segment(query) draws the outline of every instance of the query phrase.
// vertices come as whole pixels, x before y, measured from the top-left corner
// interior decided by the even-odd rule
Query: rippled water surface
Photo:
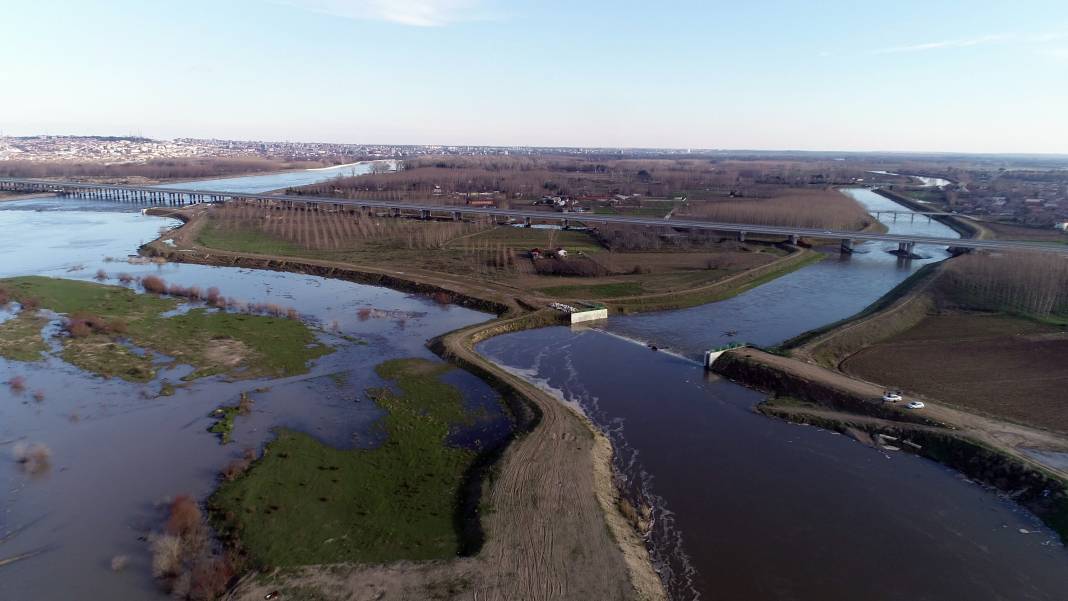
[[[0,386],[0,535],[27,525],[26,529],[0,547],[0,558],[43,549],[43,555],[0,569],[0,600],[66,600],[74,597],[130,601],[165,597],[151,580],[145,533],[160,525],[159,503],[179,493],[205,498],[214,488],[219,470],[249,447],[260,448],[278,425],[296,428],[340,447],[368,447],[379,443],[372,425],[383,413],[363,392],[369,387],[383,385],[372,368],[386,359],[413,356],[437,360],[425,347],[427,338],[490,318],[486,314],[379,287],[288,273],[177,264],[132,264],[125,262],[141,243],[154,239],[160,228],[175,227],[175,221],[141,215],[129,205],[85,200],[47,198],[0,203],[0,276],[37,275],[91,280],[99,268],[107,272],[114,285],[117,273],[154,274],[176,284],[220,287],[223,294],[247,301],[292,306],[336,352],[314,362],[309,374],[288,378],[230,382],[218,377],[197,380],[167,397],[158,395],[163,377],[177,384],[190,368],[182,366],[166,371],[147,385],[97,378],[53,357],[35,364],[0,360],[0,383],[19,375],[26,379],[28,391],[18,395]],[[451,435],[451,443],[469,446],[494,444],[509,432],[511,426],[491,388],[470,374],[456,369],[445,378],[461,390],[476,419]],[[251,415],[236,418],[233,444],[222,446],[207,429],[213,422],[207,415],[220,404],[234,404],[244,390],[256,401]],[[37,477],[26,476],[9,456],[18,441],[45,443],[52,451],[52,469]],[[241,191],[275,189],[295,182],[289,173],[270,180],[260,177]],[[110,561],[117,555],[128,555],[130,564],[123,572],[111,572]],[[41,391],[44,401],[34,401],[31,391]]]
[[[778,599],[852,600],[857,599],[1063,599],[1068,588],[1068,554],[1051,531],[1028,511],[939,465],[917,457],[874,450],[834,433],[766,418],[752,411],[763,395],[706,373],[697,361],[705,349],[736,339],[767,346],[858,312],[923,265],[947,257],[944,248],[918,248],[928,258],[905,262],[888,253],[897,244],[865,243],[851,256],[828,255],[824,260],[725,301],[684,310],[612,318],[597,328],[553,328],[508,334],[480,343],[478,351],[582,408],[614,441],[617,465],[630,494],[651,500],[657,509],[652,539],[656,559],[677,598],[769,600]],[[885,218],[891,232],[955,237],[953,232],[939,222]],[[848,191],[868,208],[903,209],[868,190]],[[643,343],[652,343],[668,352],[651,352]]]

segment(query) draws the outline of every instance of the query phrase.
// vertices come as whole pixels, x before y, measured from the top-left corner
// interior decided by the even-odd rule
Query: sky
[[[448,0],[184,0],[178,3],[135,0],[9,0],[4,6],[0,50],[0,134],[142,135],[157,138],[187,137],[359,143],[902,151],[1068,153],[1068,3],[1064,0],[970,1],[898,0],[891,2],[826,1]]]

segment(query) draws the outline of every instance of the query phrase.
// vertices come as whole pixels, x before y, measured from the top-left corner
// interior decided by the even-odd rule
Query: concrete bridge
[[[282,195],[181,189],[161,186],[137,186],[10,178],[0,178],[0,190],[24,192],[49,192],[66,197],[95,198],[111,201],[176,206],[205,202],[217,203],[231,201],[248,202],[279,209],[348,212],[386,210],[393,216],[412,216],[424,219],[439,218],[459,220],[467,216],[503,218],[509,223],[520,222],[527,226],[537,223],[559,224],[565,228],[578,224],[600,224],[710,231],[735,235],[741,242],[751,235],[781,237],[796,245],[803,238],[840,240],[842,253],[851,253],[856,241],[897,242],[899,255],[909,257],[916,245],[925,245],[969,249],[1045,251],[1068,254],[1068,245],[1022,241],[965,239],[782,226],[676,219],[649,218],[569,212],[559,212],[463,206],[447,206],[416,203],[370,200],[354,200],[298,195]]]

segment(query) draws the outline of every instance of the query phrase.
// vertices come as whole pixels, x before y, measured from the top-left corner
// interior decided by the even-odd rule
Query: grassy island
[[[379,424],[387,437],[381,446],[371,449],[334,449],[303,433],[283,429],[247,473],[231,482],[224,482],[209,502],[218,528],[257,566],[276,566],[455,558],[461,544],[455,521],[463,476],[475,457],[474,452],[445,445],[450,426],[465,418],[461,392],[438,378],[452,366],[418,359],[391,360],[376,367],[376,373],[395,384],[399,393],[386,388],[371,389],[367,393],[388,413]]]
[[[192,365],[196,369],[185,380],[223,373],[235,378],[280,377],[303,373],[307,370],[307,362],[332,351],[329,347],[318,342],[310,329],[298,320],[195,308],[178,315],[164,316],[182,304],[178,299],[151,294],[139,294],[128,288],[80,281],[32,276],[0,280],[0,285],[12,299],[23,305],[23,310],[14,318],[0,325],[0,357],[25,361],[38,359],[48,347],[41,336],[41,329],[48,321],[26,307],[38,307],[68,316],[68,322],[81,322],[81,329],[69,328],[71,334],[63,338],[62,358],[70,363],[95,374],[138,382],[150,382],[156,375],[155,355],[172,357],[175,363]]]

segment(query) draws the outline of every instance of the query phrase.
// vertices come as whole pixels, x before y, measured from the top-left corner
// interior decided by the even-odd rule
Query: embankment
[[[346,590],[409,591],[431,578],[466,583],[462,597],[504,601],[512,599],[617,599],[658,600],[667,598],[641,537],[623,515],[612,473],[612,450],[609,441],[589,421],[546,392],[480,356],[474,348],[478,342],[503,333],[559,323],[558,313],[548,310],[533,311],[520,298],[503,298],[495,289],[457,286],[447,279],[407,274],[399,275],[324,261],[220,252],[190,244],[189,231],[176,248],[157,241],[141,247],[144,254],[164,256],[175,261],[305,273],[423,293],[446,292],[462,304],[506,316],[450,333],[427,343],[437,354],[484,379],[500,393],[517,422],[517,431],[510,443],[481,456],[465,476],[461,528],[471,557],[436,565],[350,566],[312,566],[295,572],[287,584],[309,583],[320,589]],[[230,598],[262,599],[265,585],[256,578],[246,578]],[[151,212],[190,221],[190,213]]]
[[[750,349],[739,349],[724,354],[713,366],[716,372],[747,385],[791,400],[770,400],[758,407],[762,413],[795,422],[816,425],[845,433],[864,432],[873,436],[886,435],[908,442],[901,449],[932,459],[959,471],[968,477],[1005,493],[1043,519],[1064,541],[1068,542],[1068,480],[1065,475],[1033,461],[1021,449],[1040,448],[1050,441],[1048,434],[971,415],[946,407],[931,406],[916,412],[881,402],[881,387],[815,365]]]
[[[861,349],[905,331],[916,325],[933,310],[936,304],[933,295],[929,292],[942,273],[943,262],[924,266],[883,296],[856,315],[805,333],[786,341],[779,346],[781,350],[789,351],[791,355],[827,367],[835,368],[845,359]]]

